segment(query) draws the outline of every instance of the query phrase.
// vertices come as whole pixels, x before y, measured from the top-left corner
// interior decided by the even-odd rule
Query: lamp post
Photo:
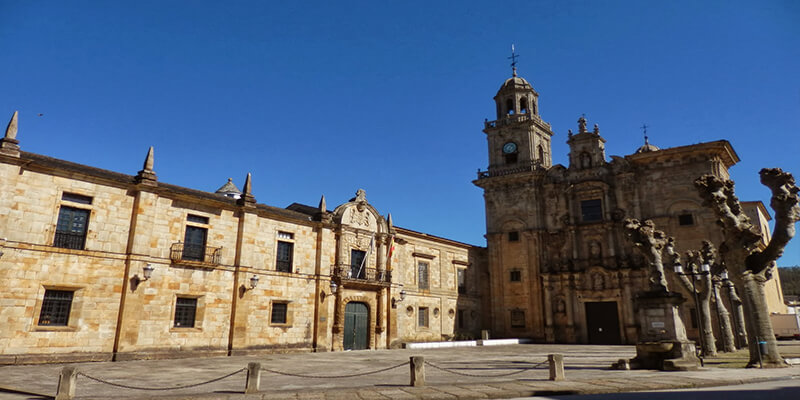
[[[695,280],[698,280],[710,274],[710,264],[704,263],[700,266],[701,271],[695,271],[692,267],[685,273],[681,264],[678,262],[674,264],[674,271],[677,275],[688,276],[690,277],[691,284],[695,302],[695,321],[697,325],[699,334],[700,350],[701,356],[705,356],[704,330],[702,322],[700,319],[701,308],[697,291]]]

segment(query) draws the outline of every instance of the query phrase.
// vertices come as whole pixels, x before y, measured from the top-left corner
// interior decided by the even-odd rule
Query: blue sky
[[[609,155],[628,155],[644,142],[639,127],[647,122],[650,142],[663,148],[721,139],[730,140],[742,161],[731,169],[740,199],[769,201],[769,191],[758,183],[758,169],[778,166],[800,177],[800,23],[800,1],[457,1],[270,2],[266,1],[0,1],[0,117],[20,110],[20,138],[22,149],[129,174],[138,172],[149,145],[155,146],[155,169],[161,181],[213,192],[231,176],[241,188],[246,173],[251,172],[257,201],[284,208],[293,202],[315,205],[324,193],[330,208],[346,201],[361,187],[381,213],[392,213],[396,225],[474,244],[485,245],[482,191],[470,183],[487,164],[486,138],[481,130],[484,118],[494,119],[493,95],[510,73],[507,59],[512,42],[520,55],[518,71],[540,92],[540,114],[554,127],[553,162],[567,164],[566,132],[584,112],[590,125],[599,124]],[[794,239],[779,265],[800,265],[800,238]]]

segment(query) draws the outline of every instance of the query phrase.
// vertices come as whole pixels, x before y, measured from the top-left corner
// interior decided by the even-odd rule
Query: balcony
[[[173,263],[211,265],[218,265],[220,262],[222,247],[213,247],[207,246],[178,242],[171,245],[170,256]]]
[[[538,161],[531,161],[531,162],[524,164],[519,163],[511,165],[498,167],[491,167],[486,171],[482,171],[479,169],[477,173],[477,179],[482,179],[492,177],[509,175],[524,172],[529,172],[543,168],[542,164]]]
[[[529,113],[522,113],[518,114],[511,114],[507,115],[500,119],[493,121],[485,121],[484,123],[485,129],[497,128],[500,127],[527,121],[532,121],[542,125],[550,129],[550,124],[543,121],[541,119],[538,115],[536,115]]]
[[[353,267],[349,264],[338,264],[331,267],[331,278],[337,278],[341,282],[345,282],[351,284],[359,284],[387,286],[391,283],[391,271],[379,270],[378,269],[365,267],[360,269],[357,267]]]

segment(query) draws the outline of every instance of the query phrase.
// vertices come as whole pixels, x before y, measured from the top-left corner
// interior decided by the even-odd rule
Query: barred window
[[[514,270],[510,271],[510,281],[515,282],[520,282],[521,280],[521,271],[517,270]]]
[[[466,269],[460,268],[457,271],[458,293],[461,294],[466,294],[467,292],[466,273]]]
[[[429,308],[427,307],[419,307],[418,314],[418,326],[421,327],[428,327],[429,325]]]
[[[510,231],[512,232],[508,232],[508,241],[513,242],[519,241],[519,232],[517,231]]]
[[[694,221],[693,216],[692,214],[682,214],[678,216],[679,225],[683,226],[694,225]]]
[[[287,324],[287,319],[288,303],[273,303],[271,313],[271,324]]]
[[[67,326],[69,321],[69,316],[74,295],[74,291],[64,290],[54,290],[46,289],[45,292],[38,323],[39,326]]]
[[[197,298],[191,298],[177,297],[176,303],[174,327],[185,328],[191,328],[195,326],[195,320],[197,308]]]
[[[84,249],[90,210],[61,205],[59,212],[54,241],[54,246],[57,247],[71,249]]]
[[[594,199],[588,200],[581,201],[581,205],[582,221],[587,222],[598,221],[602,221],[602,204],[600,199]]]
[[[293,252],[293,243],[288,242],[278,241],[277,252],[276,267],[276,271],[283,272],[292,272]]]
[[[420,261],[418,264],[418,285],[419,289],[429,289],[429,263]]]

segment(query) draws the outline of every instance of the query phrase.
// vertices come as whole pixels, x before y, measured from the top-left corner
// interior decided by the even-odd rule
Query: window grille
[[[187,328],[191,328],[195,326],[195,322],[197,306],[197,298],[186,298],[178,297],[176,303],[174,327]]]
[[[511,310],[511,328],[525,328],[525,312],[522,310]]]
[[[508,239],[510,242],[514,242],[519,241],[519,232],[517,231],[510,231],[512,232],[508,232]]]
[[[684,226],[692,225],[694,224],[693,215],[691,214],[682,214],[678,216],[679,224],[679,225]]]
[[[276,271],[283,272],[292,272],[293,250],[293,243],[279,241],[277,248]]]
[[[276,324],[287,324],[287,317],[288,303],[272,303],[271,319],[271,323]]]
[[[74,291],[60,290],[54,290],[46,289],[44,295],[38,325],[43,326],[67,326],[69,321],[69,316],[74,295]]]
[[[513,270],[515,271],[510,271],[510,281],[515,282],[520,282],[521,280],[521,271],[517,270]]]
[[[466,294],[467,290],[466,281],[466,270],[464,269],[458,269],[457,271],[458,289],[458,293],[461,294]]]
[[[427,262],[418,262],[418,285],[419,289],[429,289],[429,266]]]
[[[54,241],[54,246],[57,247],[71,249],[84,249],[90,210],[83,209],[66,206],[61,206],[57,223]]]
[[[421,327],[428,327],[429,325],[429,311],[428,307],[419,307],[418,318],[418,326]]]
[[[587,222],[598,221],[602,221],[602,204],[600,199],[593,199],[589,200],[581,201],[581,205],[582,221]]]

